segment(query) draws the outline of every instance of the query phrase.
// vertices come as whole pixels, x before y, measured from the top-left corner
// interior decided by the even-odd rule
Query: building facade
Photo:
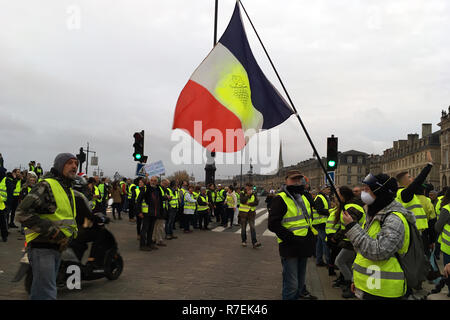
[[[432,169],[425,182],[432,183],[435,189],[440,190],[442,185],[440,180],[441,158],[440,130],[432,133],[432,124],[422,124],[422,135],[421,139],[417,133],[408,135],[406,140],[393,141],[393,147],[384,151],[381,157],[382,172],[394,177],[401,172],[407,171],[412,177],[416,177],[427,164],[426,156],[426,152],[430,151],[434,164]]]
[[[450,177],[449,154],[450,146],[450,105],[447,112],[442,110],[441,116],[441,120],[438,124],[440,127],[440,132],[441,154],[441,164],[439,172],[440,179],[440,183],[442,187],[447,187],[450,183],[449,179]]]

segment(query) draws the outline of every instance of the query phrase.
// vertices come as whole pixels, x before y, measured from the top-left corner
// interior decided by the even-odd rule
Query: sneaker
[[[143,246],[142,248],[141,246],[139,250],[142,251],[152,251],[152,248],[147,246]]]
[[[315,297],[317,296],[311,295],[311,293],[306,290],[305,291],[303,294],[300,294],[299,299],[304,300],[316,300],[319,298]]]
[[[171,234],[171,239],[177,239],[179,237],[172,235]]]
[[[246,247],[247,246],[246,242],[242,242],[242,247]]]
[[[168,246],[162,242],[160,242],[155,245],[159,246],[163,246],[162,247]]]
[[[158,250],[159,249],[155,244],[151,244],[150,247],[152,250]]]
[[[9,224],[9,227],[12,228],[19,228],[14,224]]]
[[[261,246],[261,243],[257,242],[253,244],[253,248],[257,248]]]

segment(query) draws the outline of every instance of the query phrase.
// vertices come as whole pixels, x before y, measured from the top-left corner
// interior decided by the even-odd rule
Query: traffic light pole
[[[299,122],[313,150],[322,169],[325,174],[326,178],[330,185],[334,194],[336,195],[336,199],[340,202],[340,207],[343,207],[343,203],[340,199],[334,184],[329,175],[323,163],[322,162],[320,157],[310,136],[303,122],[300,117],[296,108],[282,80],[264,45],[249,16],[245,8],[240,0],[238,0],[245,13],[264,51],[278,79],[287,97],[289,102],[292,107]]]
[[[86,160],[86,176],[88,173],[88,169],[89,155],[90,151],[91,153],[95,153],[97,151],[89,150],[89,143],[87,142]]]

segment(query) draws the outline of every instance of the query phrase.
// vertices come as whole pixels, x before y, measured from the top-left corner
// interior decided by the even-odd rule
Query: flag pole
[[[341,206],[342,204],[334,184],[331,179],[327,172],[326,168],[322,162],[317,150],[303,122],[300,117],[290,96],[277,70],[264,45],[246,10],[241,1],[242,0],[237,0],[240,4],[244,11],[258,39],[277,77],[288,99],[303,130],[313,150],[314,154],[315,154],[322,169],[325,174],[327,180],[331,186],[334,193]]]
[[[217,41],[217,29],[218,13],[218,0],[215,0],[215,11],[214,28],[214,39],[213,48],[216,45]]]

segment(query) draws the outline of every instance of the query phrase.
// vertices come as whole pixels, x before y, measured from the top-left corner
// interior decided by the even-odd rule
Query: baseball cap
[[[287,178],[304,177],[304,175],[298,170],[289,170],[286,175],[286,180]]]

